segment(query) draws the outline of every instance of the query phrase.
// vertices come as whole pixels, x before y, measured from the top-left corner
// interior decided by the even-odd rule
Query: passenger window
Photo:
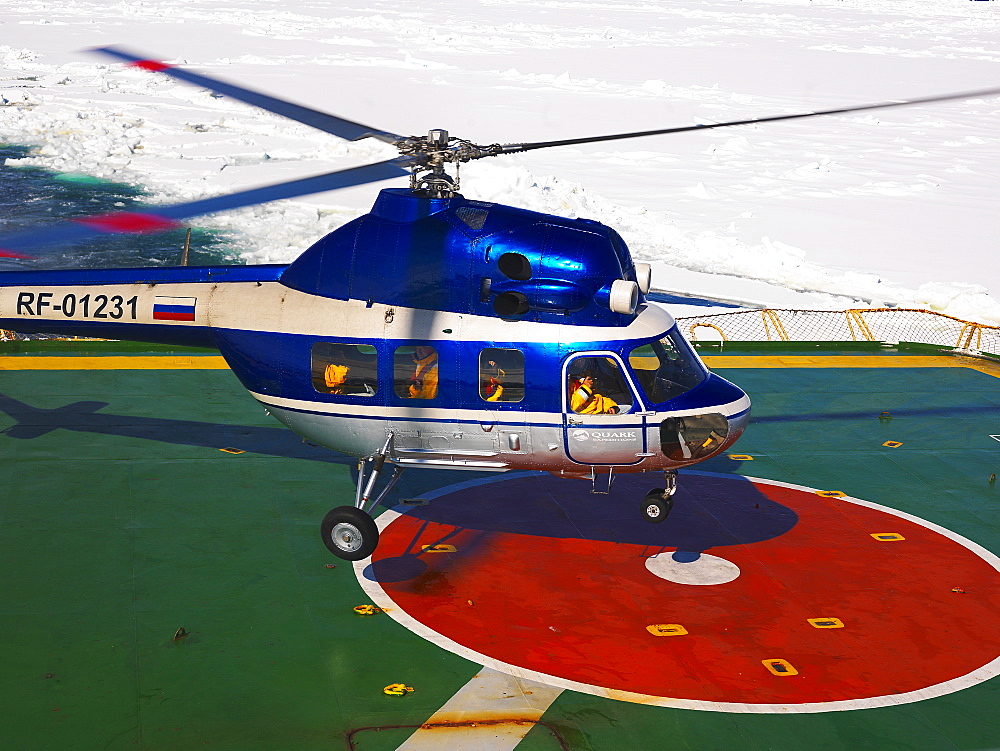
[[[377,368],[377,352],[374,346],[331,342],[320,342],[313,345],[311,357],[311,371],[314,388],[321,393],[369,397],[375,395],[378,389]]]
[[[396,395],[402,398],[423,399],[435,399],[438,392],[438,354],[435,347],[429,345],[400,346],[394,352],[394,388]]]
[[[631,411],[633,398],[618,364],[614,359],[603,356],[576,357],[569,365],[569,382],[567,386],[570,410],[580,414],[623,414]]]
[[[479,361],[479,383],[480,395],[485,401],[506,403],[519,402],[524,398],[524,353],[516,349],[486,348],[481,351]]]

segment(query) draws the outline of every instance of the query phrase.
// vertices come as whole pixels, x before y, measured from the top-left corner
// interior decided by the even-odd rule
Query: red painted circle
[[[383,531],[379,549],[366,573],[409,617],[462,647],[515,667],[605,689],[695,701],[761,704],[792,704],[854,700],[916,691],[965,676],[1000,656],[1000,633],[991,626],[1000,601],[1000,574],[994,564],[951,536],[882,509],[809,491],[726,475],[685,474],[670,519],[655,526],[638,518],[640,502],[650,482],[637,476],[619,479],[612,496],[591,496],[583,484],[539,475],[457,489],[392,521]],[[698,586],[670,583],[650,573],[644,564],[651,555],[678,550],[689,558],[705,551],[738,565],[740,577],[725,584]],[[646,631],[650,624],[681,624],[688,634],[658,638]],[[779,676],[768,671],[763,660],[786,660],[799,674]],[[808,620],[838,618],[844,628],[816,629]],[[882,541],[871,535],[894,532],[904,540]],[[455,552],[421,551],[432,545],[454,546]]]

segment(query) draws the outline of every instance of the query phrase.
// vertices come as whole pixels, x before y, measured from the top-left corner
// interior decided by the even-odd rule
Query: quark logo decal
[[[636,431],[595,431],[592,435],[593,439],[598,442],[632,442],[636,440],[637,436]]]
[[[581,429],[576,429],[571,433],[571,437],[575,440],[581,442],[591,440],[598,442],[632,442],[637,439],[637,435],[636,431],[589,431]]]

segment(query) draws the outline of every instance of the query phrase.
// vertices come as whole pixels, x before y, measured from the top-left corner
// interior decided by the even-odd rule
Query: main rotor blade
[[[403,136],[375,128],[319,111],[184,69],[128,51],[116,46],[93,48],[89,51],[109,56],[126,62],[131,66],[162,73],[175,79],[209,89],[214,92],[225,95],[351,141],[372,137],[390,144],[403,140]]]
[[[908,100],[861,105],[795,114],[774,116],[732,121],[608,135],[541,142],[501,145],[501,153],[515,153],[556,146],[583,144],[648,136],[677,133],[796,119],[916,105],[936,102],[966,100],[1000,95],[1000,87],[974,91],[925,97]]]
[[[51,246],[75,243],[103,234],[114,233],[137,234],[151,234],[185,226],[183,220],[201,215],[268,202],[384,180],[410,174],[406,167],[419,161],[411,157],[401,157],[391,160],[195,201],[155,207],[139,212],[116,212],[73,219],[50,226],[23,231],[0,237],[0,255],[15,258],[29,258],[23,253]]]

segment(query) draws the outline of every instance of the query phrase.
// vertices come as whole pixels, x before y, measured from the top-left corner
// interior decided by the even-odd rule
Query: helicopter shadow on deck
[[[683,472],[673,511],[665,523],[651,524],[639,516],[639,503],[659,475],[621,475],[615,480],[610,495],[591,495],[588,481],[560,479],[544,473],[509,479],[490,479],[438,497],[427,506],[411,509],[411,517],[452,527],[438,542],[443,543],[462,530],[479,531],[484,543],[493,532],[645,545],[657,552],[674,547],[677,561],[693,561],[707,549],[757,542],[782,535],[796,524],[796,513],[761,494],[750,481],[738,475],[724,473],[737,463],[727,459],[713,459],[701,466],[724,474]],[[356,459],[302,441],[287,429],[100,413],[109,403],[83,400],[52,409],[37,408],[0,393],[0,411],[17,422],[0,432],[0,439],[32,440],[58,429],[215,449],[233,447],[255,454],[347,465],[356,481]],[[418,551],[377,562],[373,575],[381,581],[403,581],[419,575],[427,568]],[[450,473],[430,472],[418,482],[404,483],[414,490],[429,483],[437,488]],[[476,546],[466,544],[462,548],[472,554]]]
[[[407,516],[423,521],[421,533],[433,522],[452,529],[433,542],[439,545],[468,530],[482,533],[471,539],[463,535],[462,558],[472,559],[493,534],[514,534],[645,546],[645,557],[673,549],[672,558],[681,563],[696,561],[704,551],[755,543],[784,535],[798,523],[798,515],[791,509],[766,497],[751,481],[737,474],[688,471],[681,474],[672,512],[664,522],[654,524],[645,520],[639,513],[641,501],[659,475],[619,475],[609,495],[591,495],[588,481],[563,479],[540,473],[518,478],[470,484],[408,511]],[[375,561],[365,572],[366,577],[383,582],[401,582],[420,577],[427,568],[422,549],[428,541],[417,534],[404,555]],[[727,459],[712,468],[722,470],[728,464],[737,464]]]
[[[285,427],[262,427],[100,413],[109,403],[94,401],[80,401],[52,409],[36,408],[0,392],[0,411],[17,422],[0,432],[0,438],[31,440],[58,429],[87,433],[145,439],[169,444],[217,449],[232,447],[249,453],[346,465],[352,467],[352,476],[357,477],[356,459],[304,441]]]

